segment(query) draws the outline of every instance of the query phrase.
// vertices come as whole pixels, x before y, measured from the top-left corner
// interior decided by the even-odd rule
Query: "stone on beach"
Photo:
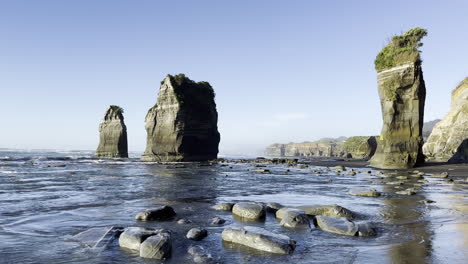
[[[120,235],[119,240],[119,246],[122,247],[134,250],[139,250],[142,243],[149,237],[158,234],[162,231],[161,229],[155,230],[156,229],[151,229],[140,227],[129,227],[124,230],[124,232]]]
[[[377,197],[381,196],[381,193],[376,190],[377,189],[356,188],[349,191],[349,194],[354,196],[371,197]]]
[[[217,216],[213,218],[212,217],[211,224],[212,225],[221,225],[225,223],[226,221],[226,220],[218,216]]]
[[[218,203],[220,204],[213,205],[211,208],[215,210],[226,211],[232,211],[232,207],[234,206],[234,203]]]
[[[258,250],[272,253],[281,254],[289,254],[293,253],[296,245],[296,242],[287,236],[273,233],[261,228],[255,227],[247,226],[240,229],[232,228],[223,229],[222,236],[223,241],[239,244]]]
[[[284,207],[276,211],[275,215],[277,219],[281,220],[288,211],[295,211],[300,214],[305,214],[305,211],[297,208],[291,207]]]
[[[173,208],[169,206],[164,205],[153,209],[148,209],[136,215],[135,220],[145,221],[162,220],[166,220],[171,218],[176,215],[176,214]]]
[[[156,235],[148,237],[140,246],[140,257],[147,258],[158,259],[160,260],[168,258],[171,254],[172,247],[171,236],[168,232],[162,232]]]
[[[282,216],[282,218],[280,224],[282,226],[290,228],[295,228],[310,229],[310,221],[308,217],[305,213],[304,211],[298,210],[286,210]]]
[[[354,213],[348,209],[345,208],[335,204],[331,204],[333,205],[324,205],[320,206],[314,205],[309,205],[299,206],[296,208],[303,210],[307,215],[318,216],[340,217],[344,217],[349,219],[353,219],[354,217]]]
[[[354,236],[356,235],[358,231],[358,227],[352,222],[345,218],[340,217],[340,218],[324,216],[316,216],[316,219],[318,227],[325,231],[342,235]]]
[[[265,217],[265,210],[263,206],[261,204],[249,202],[239,202],[241,203],[237,203],[233,206],[232,213],[237,216],[243,219],[252,220],[257,220],[262,218]]]
[[[199,241],[205,238],[208,234],[207,230],[200,228],[191,228],[186,235],[186,238],[197,241]]]
[[[266,208],[267,212],[275,213],[280,209],[284,207],[284,206],[278,203],[274,202],[271,202],[266,204]]]

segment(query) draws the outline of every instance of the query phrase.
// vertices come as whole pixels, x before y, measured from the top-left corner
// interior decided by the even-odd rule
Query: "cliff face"
[[[422,133],[425,97],[426,93],[418,47],[422,45],[419,40],[427,34],[425,30],[416,28],[400,36],[395,36],[390,44],[379,53],[376,60],[376,68],[378,72],[378,90],[381,103],[383,122],[383,126],[375,155],[371,158],[371,166],[379,168],[395,169],[402,168],[411,168],[425,160],[422,154],[422,146],[423,142]]]
[[[342,138],[338,139],[324,139],[313,142],[278,144],[273,144],[267,147],[265,151],[265,156],[280,157],[312,157],[310,158],[319,157],[369,159],[375,151],[376,147],[375,137],[351,137],[346,140]]]
[[[96,151],[96,157],[107,158],[128,157],[127,133],[123,115],[123,109],[117,106],[111,105],[107,110],[105,114],[104,121],[100,125],[99,129],[100,133],[100,141],[98,147]]]
[[[451,104],[451,108],[447,115],[434,128],[423,148],[423,152],[428,161],[448,162],[468,162],[468,77],[452,92]]]
[[[217,127],[217,121],[218,117],[214,99],[215,95],[211,86],[206,82],[195,82],[189,79],[182,74],[174,76],[168,75],[161,83],[156,105],[149,110],[146,118],[147,144],[145,152],[141,159],[145,161],[203,161],[217,158],[218,148],[220,137]]]

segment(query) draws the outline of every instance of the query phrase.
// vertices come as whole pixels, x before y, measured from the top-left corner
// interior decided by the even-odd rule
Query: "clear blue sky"
[[[375,56],[391,36],[417,26],[427,28],[430,34],[423,40],[423,69],[427,87],[426,120],[443,117],[449,108],[451,91],[468,73],[468,1],[298,1],[239,1],[199,0],[195,1],[43,0],[0,0],[0,148],[95,149],[98,143],[98,126],[108,105],[115,104],[124,107],[130,150],[143,150],[145,145],[144,117],[148,109],[155,103],[160,81],[168,74],[184,73],[195,81],[209,81],[216,90],[221,138],[220,153],[253,152],[273,142],[298,142],[329,137],[380,134],[381,113],[373,64]]]

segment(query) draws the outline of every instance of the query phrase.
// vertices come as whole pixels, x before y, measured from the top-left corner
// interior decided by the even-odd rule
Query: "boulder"
[[[305,213],[305,212],[300,210],[296,210],[292,209],[294,210],[286,210],[283,215],[280,224],[281,226],[289,228],[293,228],[310,229],[310,222],[308,217]]]
[[[106,111],[103,122],[100,125],[99,129],[100,135],[100,139],[98,147],[96,151],[95,156],[99,158],[128,158],[127,132],[125,122],[124,124],[123,110],[120,106],[110,105]]]
[[[294,211],[298,213],[299,214],[305,214],[305,211],[303,210],[291,207],[283,207],[278,210],[277,210],[275,214],[276,218],[280,220],[283,219],[284,215],[289,211]]]
[[[435,126],[423,147],[423,152],[427,161],[463,163],[468,162],[468,126],[466,125],[468,121],[468,76],[453,90],[451,100],[451,106],[449,111],[442,121],[438,122]]]
[[[164,220],[170,219],[174,216],[176,215],[176,214],[173,208],[169,206],[164,205],[153,209],[149,209],[142,212],[136,215],[135,219],[138,220],[143,221]]]
[[[174,76],[169,75],[162,81],[156,105],[149,110],[146,119],[147,141],[146,149],[141,159],[145,161],[171,162],[176,161],[201,161],[212,160],[217,158],[220,136],[217,126],[218,116],[216,107],[214,90],[208,82],[194,82],[182,74]]]
[[[232,213],[237,216],[243,219],[250,220],[257,220],[265,217],[265,210],[263,206],[261,204],[249,202],[239,202],[241,203],[237,203],[233,206]]]
[[[121,247],[130,249],[135,250],[140,250],[141,245],[148,237],[159,234],[159,233],[163,230],[159,229],[158,230],[140,227],[129,227],[125,229],[124,229],[123,233],[120,235],[119,240],[119,246]]]
[[[376,230],[373,224],[368,222],[359,222],[361,223],[357,223],[358,232],[358,236],[363,237],[367,237],[376,236],[377,234]]]
[[[197,241],[199,241],[205,238],[208,234],[207,230],[199,228],[191,228],[186,235],[186,238]]]
[[[140,257],[147,258],[156,259],[160,260],[168,258],[171,254],[172,246],[171,237],[170,233],[166,232],[162,232],[156,235],[148,237],[140,246]]]
[[[255,227],[247,226],[240,229],[232,228],[226,228],[222,233],[222,240],[224,241],[242,245],[248,247],[261,251],[279,254],[293,254],[296,244],[296,242],[287,236],[273,233],[261,228]]]
[[[232,211],[232,207],[234,206],[234,203],[218,203],[220,204],[213,205],[211,208],[215,210],[226,211]]]
[[[211,225],[221,225],[225,223],[226,221],[226,220],[220,217],[216,216],[217,217],[212,218],[211,223]]]
[[[353,219],[354,217],[354,213],[348,209],[345,208],[335,204],[331,204],[333,205],[323,205],[319,206],[315,205],[309,205],[299,206],[296,208],[303,210],[307,215],[316,216],[340,217],[344,217],[349,219]]]
[[[341,235],[356,236],[356,235],[358,231],[358,227],[352,222],[345,218],[340,218],[324,216],[316,216],[316,219],[318,227],[324,231],[339,234]]]
[[[378,75],[378,89],[382,111],[383,123],[381,134],[377,141],[377,148],[376,152],[370,161],[370,165],[377,168],[392,169],[408,169],[425,161],[422,151],[423,138],[422,131],[426,92],[418,47],[422,46],[421,39],[428,34],[425,29],[415,28],[400,36],[394,36],[391,41],[377,56],[375,64]]]
[[[278,203],[272,202],[266,204],[266,208],[267,212],[275,213],[280,209],[284,207],[284,206]]]

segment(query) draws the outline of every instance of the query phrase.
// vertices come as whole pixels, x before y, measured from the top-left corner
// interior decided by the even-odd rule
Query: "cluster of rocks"
[[[265,153],[266,156],[277,157],[306,157],[310,158],[323,157],[352,158],[357,159],[369,159],[374,153],[377,147],[376,138],[373,136],[368,137],[365,136],[361,137],[353,137],[347,138],[343,137],[335,139],[326,138],[314,142],[310,142],[281,144],[276,143],[271,145],[266,148]]]
[[[182,74],[173,76],[169,74],[161,83],[156,105],[149,109],[146,118],[147,143],[145,152],[141,158],[144,161],[170,162],[191,161],[203,161],[212,160],[217,158],[220,136],[217,126],[218,116],[216,107],[214,90],[208,82],[194,82]],[[126,128],[123,119],[123,109],[117,106],[110,106],[106,112],[104,120],[100,127],[100,139],[99,146],[96,152],[96,157],[105,158],[128,157]]]

